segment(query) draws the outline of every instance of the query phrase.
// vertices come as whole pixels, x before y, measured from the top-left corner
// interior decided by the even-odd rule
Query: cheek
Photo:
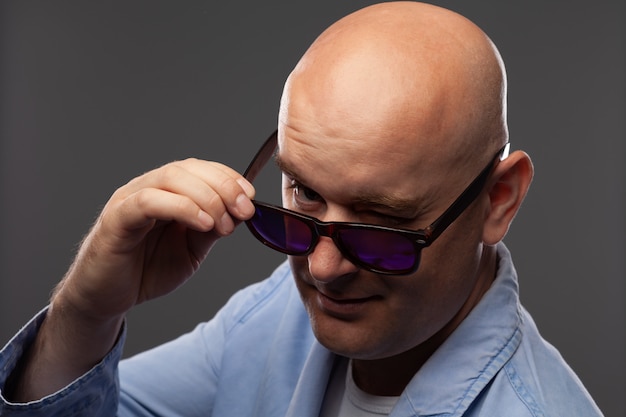
[[[403,331],[407,335],[413,335],[413,346],[426,340],[443,328],[458,313],[471,291],[472,284],[462,277],[453,274],[445,275],[440,267],[435,273],[424,271],[417,276],[411,277],[411,281],[394,289],[394,296],[389,299],[392,309],[395,313],[394,321],[399,331]]]
[[[439,330],[454,317],[462,308],[477,284],[480,274],[480,264],[482,249],[480,228],[476,227],[476,223],[472,224],[471,216],[467,216],[467,221],[454,223],[430,247],[423,249],[420,265],[416,274],[407,278],[407,284],[398,288],[393,292],[401,299],[401,303],[405,309],[403,316],[407,317],[418,325],[430,328],[430,332]]]
[[[473,204],[445,230],[431,246],[423,250],[420,270],[428,271],[432,274],[450,277],[454,279],[470,280],[477,275],[482,248],[483,222],[482,210],[480,204]]]
[[[305,256],[293,256],[289,255],[288,260],[292,271],[297,282],[302,280],[303,272],[308,271],[308,264]]]

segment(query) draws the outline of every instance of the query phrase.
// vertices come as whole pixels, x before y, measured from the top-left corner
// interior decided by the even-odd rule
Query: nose
[[[343,256],[331,238],[325,237],[321,237],[313,252],[307,256],[309,272],[312,278],[321,282],[331,282],[337,278],[355,273],[359,268]]]

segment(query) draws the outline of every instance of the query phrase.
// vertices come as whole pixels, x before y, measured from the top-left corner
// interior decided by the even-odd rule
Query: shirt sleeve
[[[221,327],[223,323],[218,317],[208,322],[200,323],[194,330],[171,341],[121,361],[119,371],[121,386],[119,416],[147,417],[160,416],[164,417],[176,415],[190,417],[211,415],[219,380],[219,370],[225,333]]]
[[[117,367],[121,357],[126,331],[124,326],[116,344],[106,357],[89,371],[64,388],[53,394],[36,401],[25,403],[14,403],[7,400],[3,394],[7,379],[15,368],[25,352],[34,340],[49,309],[45,308],[26,324],[7,344],[0,352],[0,415],[10,417],[17,416],[40,417],[76,417],[80,416],[99,417],[110,417],[116,415],[119,395],[119,383]]]
[[[192,331],[166,343],[127,359],[120,360],[126,332],[125,323],[119,339],[109,354],[90,371],[58,392],[37,401],[25,404],[12,403],[1,397],[5,382],[36,335],[46,315],[46,308],[29,322],[0,352],[0,416],[57,417],[129,417],[167,417],[171,416],[204,417],[214,414],[224,416],[238,415],[250,416],[258,407],[260,386],[266,371],[273,369],[267,362],[269,356],[290,364],[296,359],[305,358],[312,335],[302,319],[308,320],[294,285],[283,285],[292,282],[286,261],[269,279],[252,284],[233,295],[211,320],[198,324]],[[289,336],[287,342],[296,338],[298,345],[305,346],[293,355],[285,355],[280,350],[273,352],[274,338],[284,313],[290,325],[305,333],[307,337]],[[285,386],[283,403],[287,403],[293,389],[293,381],[299,373],[300,366],[280,366],[290,372],[288,380],[280,373],[276,377]],[[297,306],[298,314],[285,314],[285,304]],[[231,413],[236,406],[245,411]],[[271,384],[272,392],[276,391],[275,384]]]

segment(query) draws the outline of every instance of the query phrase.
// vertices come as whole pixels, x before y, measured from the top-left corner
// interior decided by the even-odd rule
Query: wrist
[[[67,296],[66,291],[59,291],[53,297],[51,301],[46,321],[50,322],[50,326],[72,340],[78,338],[93,339],[94,337],[101,340],[102,337],[106,337],[116,339],[124,319],[125,314],[104,314],[101,312],[97,312],[83,304],[75,302]]]

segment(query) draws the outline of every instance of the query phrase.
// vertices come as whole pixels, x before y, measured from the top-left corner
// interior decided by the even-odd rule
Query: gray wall
[[[114,189],[139,173],[174,159],[192,156],[221,161],[242,170],[262,139],[273,129],[283,81],[302,52],[321,30],[339,17],[371,1],[307,1],[279,0],[237,2],[183,1],[52,1],[2,0],[0,6],[0,345],[45,304],[53,285],[62,277],[82,236]],[[510,127],[513,148],[529,151],[536,166],[536,178],[528,198],[507,238],[521,277],[521,296],[545,336],[560,349],[608,416],[625,415],[624,314],[625,242],[624,3],[611,0],[584,2],[528,0],[437,1],[462,13],[481,25],[500,47],[508,68],[510,84]],[[192,328],[196,322],[209,318],[233,291],[268,274],[281,257],[260,246],[242,227],[232,238],[222,242],[194,279],[173,295],[138,308],[131,315],[127,354],[132,354]]]

